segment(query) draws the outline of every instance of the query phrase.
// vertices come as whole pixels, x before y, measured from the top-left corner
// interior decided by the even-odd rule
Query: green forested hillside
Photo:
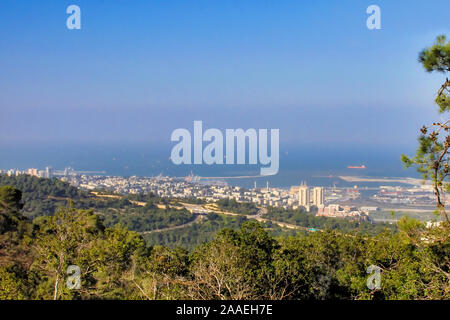
[[[163,232],[156,232],[148,234],[144,234],[144,238],[149,245],[163,245],[171,248],[182,247],[191,251],[199,245],[208,241],[212,240],[219,231],[224,228],[237,229],[247,220],[245,217],[232,217],[219,214],[210,214],[200,222],[181,229],[171,230]]]
[[[77,200],[87,199],[89,194],[69,185],[69,184],[56,179],[43,179],[27,175],[9,176],[4,174],[0,174],[0,186],[13,186],[22,191],[22,196],[24,205],[23,214],[28,217],[33,218],[42,215],[52,215],[58,206],[67,204],[67,199]]]
[[[386,231],[376,236],[345,234],[331,230],[290,237],[274,238],[258,222],[246,221],[236,230],[226,228],[221,230],[210,240],[197,246],[191,253],[181,248],[172,249],[162,246],[147,246],[142,236],[119,225],[106,227],[98,215],[89,210],[83,210],[72,207],[61,208],[52,216],[42,216],[31,222],[20,216],[20,192],[14,188],[0,187],[0,213],[5,219],[0,220],[0,299],[449,299],[450,244],[448,224],[427,230],[418,221],[403,219],[396,234]],[[374,265],[381,269],[381,288],[367,288],[367,268]],[[75,275],[69,270],[78,270]]]
[[[232,199],[221,199],[216,202],[217,206],[222,210],[245,215],[253,215],[258,213],[258,209],[254,203],[244,202],[237,202],[236,200]]]
[[[130,207],[130,206],[122,209],[108,208],[102,210],[100,214],[103,217],[105,226],[111,226],[119,223],[131,230],[140,232],[158,229],[168,228],[188,223],[195,219],[195,215],[190,214],[186,209],[179,210],[173,209],[159,209],[151,206],[139,207]]]

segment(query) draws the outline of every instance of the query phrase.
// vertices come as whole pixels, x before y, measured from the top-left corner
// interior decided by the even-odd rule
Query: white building
[[[318,207],[323,205],[324,203],[324,188],[322,187],[315,187],[313,190],[313,204]]]
[[[299,187],[298,196],[299,205],[302,206],[306,207],[309,206],[310,202],[310,195],[309,188],[305,185],[303,185]]]

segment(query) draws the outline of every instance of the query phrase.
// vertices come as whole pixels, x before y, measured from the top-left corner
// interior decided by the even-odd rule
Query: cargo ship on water
[[[366,166],[364,165],[360,165],[362,166],[349,166],[346,168],[353,169],[366,169]]]

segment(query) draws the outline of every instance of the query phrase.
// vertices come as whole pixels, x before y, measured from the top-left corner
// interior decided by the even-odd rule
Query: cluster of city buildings
[[[53,167],[46,167],[45,170],[40,170],[35,168],[31,168],[24,170],[15,169],[1,170],[0,168],[0,174],[5,174],[11,176],[15,176],[23,174],[34,176],[42,178],[51,178],[54,176],[54,172],[52,168]]]
[[[76,175],[62,176],[62,180],[66,181],[75,186],[88,190],[100,190],[104,189],[118,193],[125,194],[152,193],[161,197],[174,198],[195,198],[202,199],[208,202],[216,201],[222,199],[231,199],[241,202],[251,202],[257,205],[265,206],[282,207],[286,209],[297,209],[302,206],[309,212],[312,207],[324,206],[324,187],[309,188],[306,184],[299,187],[294,187],[289,190],[278,188],[271,188],[268,184],[263,188],[256,187],[249,189],[237,186],[232,186],[221,183],[201,183],[200,181],[194,182],[189,179],[181,179],[177,178],[160,176],[156,177],[144,177],[132,176],[132,177]]]
[[[338,204],[331,204],[326,207],[320,207],[316,215],[318,216],[322,216],[340,218],[350,218],[361,221],[361,220],[366,221],[370,221],[369,215],[369,211],[364,211],[363,208],[359,209],[353,206],[342,206]]]
[[[372,200],[380,203],[393,204],[416,205],[433,205],[435,202],[435,197],[432,191],[432,185],[422,185],[424,186],[409,188],[405,188],[389,186],[381,186],[380,191],[372,196]]]
[[[293,196],[292,198],[296,200],[298,206],[305,208],[307,212],[311,211],[312,206],[319,208],[324,206],[324,187],[318,187],[310,188],[303,182],[299,187],[295,186],[290,188],[289,194]],[[295,205],[294,208],[295,210]]]
[[[313,205],[317,210],[316,216],[321,216],[343,218],[351,218],[359,220],[369,220],[369,211],[364,211],[353,206],[342,206],[338,204],[330,204],[327,206],[324,205],[324,187],[316,187],[312,188],[312,193],[310,188],[304,183],[300,187],[291,187],[291,193],[294,194],[298,193],[298,205],[305,208],[308,213]],[[353,197],[354,192],[350,192],[349,198]],[[354,189],[349,189],[352,191]]]

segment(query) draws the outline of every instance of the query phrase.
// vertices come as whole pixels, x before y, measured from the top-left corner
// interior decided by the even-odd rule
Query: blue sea
[[[201,177],[258,176],[260,171],[258,165],[174,165],[169,159],[172,145],[136,143],[44,143],[23,144],[3,143],[0,147],[0,169],[19,169],[34,168],[43,169],[48,165],[59,171],[69,166],[78,171],[105,171],[106,175],[127,176],[156,176],[160,174],[181,177],[193,174]],[[410,155],[414,153],[414,148],[369,146],[306,145],[302,146],[280,146],[280,164],[278,174],[273,176],[241,179],[221,179],[229,184],[250,187],[256,182],[259,187],[266,186],[267,182],[271,186],[284,188],[304,182],[311,186],[336,186],[340,187],[353,186],[354,184],[342,180],[337,176],[346,175],[377,177],[419,177],[414,169],[404,169],[400,159],[402,153]],[[347,169],[348,165],[355,166],[365,165],[367,169]],[[360,182],[357,186],[375,186],[380,184]]]

